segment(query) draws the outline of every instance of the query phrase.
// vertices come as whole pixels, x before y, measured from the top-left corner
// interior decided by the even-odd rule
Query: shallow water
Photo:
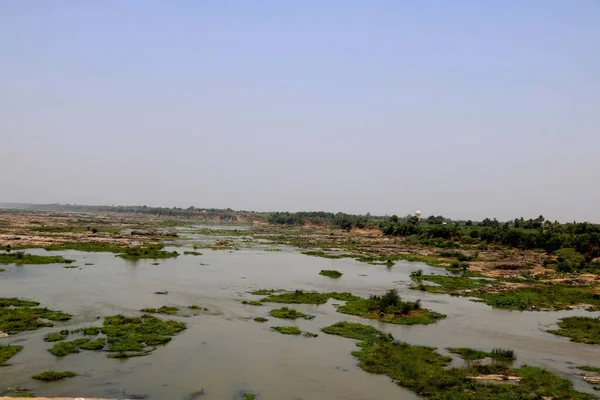
[[[391,382],[387,377],[368,374],[359,368],[351,354],[356,341],[320,333],[320,328],[341,320],[368,323],[410,343],[446,347],[471,347],[489,350],[494,347],[507,347],[516,350],[519,362],[542,366],[573,379],[578,389],[593,392],[573,365],[599,364],[600,346],[573,343],[545,332],[561,317],[569,315],[594,315],[583,311],[553,312],[521,312],[498,310],[461,298],[411,291],[409,273],[417,269],[440,274],[445,271],[416,263],[399,262],[392,268],[361,263],[349,259],[333,260],[307,256],[287,247],[275,253],[256,247],[236,251],[201,250],[202,256],[180,256],[175,259],[157,260],[161,265],[151,265],[153,260],[127,261],[108,253],[88,253],[72,251],[51,252],[75,259],[80,269],[64,269],[62,265],[3,266],[7,271],[0,274],[0,297],[29,297],[50,308],[63,310],[74,315],[72,320],[48,329],[22,333],[1,342],[24,344],[24,350],[10,361],[11,367],[3,367],[0,376],[0,388],[26,386],[43,395],[93,396],[122,398],[132,394],[147,395],[151,399],[185,399],[194,391],[205,390],[202,399],[238,399],[246,391],[260,394],[259,399],[352,399],[417,399],[415,395]],[[173,305],[185,307],[191,303],[207,307],[215,314],[181,318],[189,328],[148,356],[123,360],[108,359],[105,353],[85,351],[58,359],[46,351],[52,345],[41,340],[45,334],[63,326],[74,327],[101,323],[98,317],[122,313],[135,316],[140,308]],[[293,305],[296,309],[316,316],[314,320],[290,322],[269,317],[267,312],[282,305],[242,306],[241,301],[261,298],[246,292],[259,288],[300,289],[322,291],[348,291],[364,297],[396,286],[405,299],[421,299],[425,307],[447,314],[447,318],[433,325],[402,326],[375,322],[337,313],[332,301],[324,305]],[[71,370],[83,375],[73,379],[52,383],[40,383],[29,378],[44,369]],[[269,326],[295,324],[303,330],[320,334],[316,339],[283,335],[271,330]],[[345,274],[338,280],[317,275],[321,269],[337,269]],[[255,316],[267,316],[270,322],[262,324],[252,321]],[[159,290],[168,290],[166,297],[152,293]],[[30,253],[46,254],[37,248]],[[193,236],[198,240],[216,240]]]

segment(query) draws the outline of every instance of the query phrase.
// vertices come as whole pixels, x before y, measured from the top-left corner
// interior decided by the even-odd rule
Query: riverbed
[[[444,353],[446,347],[470,347],[488,350],[499,347],[515,349],[519,363],[541,366],[572,379],[577,389],[593,393],[591,386],[583,381],[575,365],[596,365],[600,359],[600,346],[575,343],[547,333],[561,317],[573,315],[596,315],[582,310],[549,312],[495,310],[486,305],[461,298],[409,290],[411,270],[423,269],[425,273],[444,274],[444,270],[418,263],[398,262],[392,267],[364,264],[351,259],[328,259],[308,256],[293,248],[256,243],[244,245],[244,237],[235,237],[241,248],[237,250],[196,249],[204,255],[182,255],[172,259],[127,261],[108,253],[94,253],[32,249],[29,253],[61,255],[74,260],[78,268],[65,269],[62,264],[13,266],[2,266],[7,270],[0,274],[0,297],[21,297],[39,301],[42,306],[74,314],[73,320],[33,332],[24,332],[0,341],[24,345],[23,351],[9,361],[11,366],[3,367],[0,376],[0,388],[21,386],[45,396],[79,396],[123,398],[145,396],[150,399],[186,399],[194,392],[203,392],[201,399],[240,399],[245,392],[256,393],[261,400],[318,400],[417,399],[416,395],[393,383],[388,377],[369,374],[360,369],[351,353],[355,348],[355,341],[321,333],[320,328],[342,320],[369,324],[409,343],[436,346]],[[59,359],[45,351],[53,344],[42,341],[47,332],[101,324],[102,317],[115,314],[138,315],[141,308],[168,305],[186,307],[192,303],[208,308],[208,313],[187,318],[158,316],[186,321],[188,328],[148,356],[123,360],[109,359],[104,352],[85,351]],[[243,305],[241,301],[261,299],[247,292],[264,288],[348,292],[362,296],[381,293],[394,286],[405,300],[421,299],[424,307],[446,314],[447,318],[431,325],[400,326],[336,313],[334,299],[323,305],[292,305],[295,309],[316,316],[313,320],[287,321],[269,317],[268,310],[282,306],[277,304],[258,306]],[[46,369],[71,370],[81,375],[65,381],[42,383],[32,380],[31,376]],[[315,338],[282,335],[269,328],[278,325],[297,325],[304,331],[320,334]],[[184,247],[166,248],[182,253],[196,243],[203,244],[220,238],[189,235]],[[339,280],[318,275],[322,269],[336,269],[344,274]],[[259,316],[270,318],[262,325],[252,319]],[[155,295],[154,291],[168,291],[168,295]]]

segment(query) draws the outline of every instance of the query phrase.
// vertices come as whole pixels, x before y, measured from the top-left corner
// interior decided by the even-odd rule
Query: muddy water
[[[204,390],[203,399],[238,399],[246,391],[260,394],[259,399],[351,400],[370,399],[417,399],[415,395],[392,383],[387,377],[368,374],[357,367],[350,353],[355,347],[353,340],[321,334],[316,338],[286,336],[270,330],[269,326],[294,324],[272,318],[265,324],[255,323],[252,318],[267,315],[269,310],[281,306],[276,304],[259,307],[242,305],[241,300],[259,298],[246,293],[255,288],[301,289],[323,291],[347,291],[364,296],[396,286],[406,299],[421,298],[424,306],[449,315],[445,320],[429,326],[401,326],[379,323],[337,313],[331,301],[324,305],[298,305],[293,308],[315,315],[315,319],[296,323],[302,330],[318,333],[322,327],[341,320],[357,321],[370,324],[410,343],[432,345],[440,348],[461,346],[481,348],[506,347],[514,349],[520,362],[541,366],[571,378],[580,390],[590,391],[591,387],[581,379],[574,365],[599,364],[600,346],[573,343],[545,332],[561,317],[575,314],[592,315],[583,311],[544,313],[494,310],[485,305],[461,298],[417,292],[408,290],[410,271],[421,268],[427,273],[443,271],[414,263],[399,263],[393,268],[363,264],[352,260],[333,260],[311,257],[287,248],[280,252],[270,252],[260,248],[248,248],[234,252],[202,250],[203,256],[181,256],[175,259],[160,260],[160,265],[153,265],[151,260],[126,261],[107,253],[53,252],[74,259],[81,269],[65,269],[60,265],[5,266],[6,272],[0,273],[0,296],[32,298],[51,308],[60,309],[75,315],[74,319],[64,324],[70,328],[101,323],[98,317],[120,313],[136,315],[139,308],[197,304],[210,309],[213,314],[182,318],[189,327],[172,341],[148,356],[123,360],[107,359],[105,354],[86,351],[58,359],[45,350],[51,346],[41,339],[51,328],[19,334],[0,343],[22,343],[25,349],[10,361],[13,366],[1,368],[0,388],[26,386],[43,395],[62,395],[124,398],[133,395],[145,395],[152,399],[186,399],[192,392]],[[62,382],[42,383],[31,380],[29,376],[46,369],[73,370],[82,376]],[[321,269],[336,269],[344,273],[341,279],[335,280],[317,275]],[[168,296],[152,294],[158,290],[168,290]],[[31,253],[44,254],[42,249]]]

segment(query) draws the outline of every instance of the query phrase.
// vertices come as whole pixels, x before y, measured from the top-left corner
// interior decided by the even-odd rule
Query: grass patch
[[[44,341],[49,342],[63,341],[64,340],[68,337],[69,331],[67,330],[62,330],[59,332],[55,332],[47,334],[44,338]]]
[[[154,294],[161,295],[168,295],[168,291],[155,291]]]
[[[260,289],[249,292],[249,293],[255,295],[271,295],[280,292],[285,292],[285,290],[279,289]]]
[[[71,378],[76,376],[75,372],[69,371],[59,371],[49,370],[32,376],[33,379],[45,381],[54,381],[61,380],[67,378]]]
[[[430,275],[419,275],[417,278],[413,277],[414,280],[419,279],[434,283],[439,286],[427,285],[420,285],[416,287],[414,286],[411,288],[434,293],[448,293],[452,294],[461,291],[479,289],[489,286],[487,282],[483,280],[477,280],[462,276],[461,277]]]
[[[52,323],[45,320],[56,321],[64,321],[68,320],[73,316],[62,312],[36,307],[40,303],[27,300],[22,300],[15,298],[0,298],[0,330],[12,334],[23,331],[28,331],[35,330],[42,327],[53,327]]]
[[[6,362],[17,354],[23,349],[23,346],[17,345],[4,345],[0,344],[0,366],[4,366]]]
[[[297,290],[293,292],[288,292],[280,294],[272,294],[269,296],[260,300],[262,302],[274,302],[278,303],[301,304],[322,304],[326,303],[329,298],[328,294],[324,294],[315,292],[306,292],[302,290]]]
[[[600,374],[600,367],[596,367],[585,365],[583,366],[578,366],[577,368],[584,371],[593,372]]]
[[[161,259],[178,257],[179,253],[175,251],[170,251],[172,252],[162,250],[164,246],[160,244],[156,245],[146,245],[131,247],[126,248],[124,252],[118,255],[119,257],[130,260],[145,259]]]
[[[477,360],[486,358],[490,357],[490,353],[485,351],[478,350],[470,348],[447,348],[450,353],[458,355],[461,358],[465,360]]]
[[[557,335],[570,338],[571,341],[589,344],[600,344],[600,318],[584,317],[569,317],[563,318],[557,323],[559,329],[555,330],[548,330],[548,332]]]
[[[261,317],[258,317],[254,318],[254,321],[261,323],[267,322],[268,320],[267,318]]]
[[[110,352],[116,353],[116,355],[108,355],[112,358],[124,358],[148,355],[155,349],[155,346],[168,343],[174,335],[186,329],[186,324],[182,322],[170,320],[164,321],[151,315],[146,314],[141,317],[128,317],[121,315],[106,317],[101,331],[107,336],[108,350]]]
[[[274,309],[270,311],[270,315],[277,318],[290,319],[294,320],[300,318],[309,320],[314,318],[314,316],[309,315],[287,307],[284,307],[279,309]]]
[[[71,242],[67,243],[63,243],[44,247],[45,250],[49,251],[72,250],[80,251],[85,252],[105,252],[120,253],[124,252],[126,248],[125,246],[117,245],[112,243],[100,242]]]
[[[195,251],[184,251],[183,254],[186,255],[200,256],[204,254],[203,253]]]
[[[68,342],[62,341],[57,343],[52,347],[48,351],[52,354],[58,357],[63,357],[71,354],[80,353],[79,346],[85,343],[89,340],[84,338],[85,342],[78,339],[73,341]]]
[[[179,310],[179,308],[178,307],[170,306],[162,306],[158,309],[154,308],[145,308],[140,310],[141,312],[148,313],[155,313],[169,315],[176,315]]]
[[[18,265],[33,264],[44,264],[67,263],[71,263],[75,260],[67,259],[61,256],[51,256],[33,255],[29,254],[19,251],[15,252],[5,253],[0,254],[0,264],[14,264]]]
[[[88,341],[84,343],[82,343],[79,347],[80,349],[87,350],[97,351],[101,350],[105,347],[106,339],[104,338],[99,338],[97,339],[92,341]]]
[[[340,278],[343,274],[340,272],[336,270],[321,270],[319,274],[319,275],[326,276],[332,278]]]
[[[298,327],[294,326],[276,326],[271,328],[283,334],[290,335],[300,335],[302,332]]]
[[[249,392],[245,393],[244,394],[244,400],[255,400],[256,396],[255,394],[251,393],[247,393]]]
[[[337,308],[338,312],[346,314],[360,316],[364,318],[375,319],[384,322],[407,325],[420,324],[429,324],[437,322],[437,320],[445,318],[445,315],[421,308],[420,300],[414,301],[402,301],[396,289],[391,289],[382,296],[372,296],[367,299],[360,298],[347,303]]]
[[[247,305],[257,306],[261,306],[264,304],[259,301],[255,300],[249,301],[246,300],[242,301],[242,304]]]
[[[572,382],[540,368],[528,366],[512,369],[503,364],[487,365],[476,365],[460,368],[448,368],[452,358],[441,355],[432,347],[411,345],[407,343],[394,341],[392,337],[365,325],[343,322],[324,328],[322,332],[360,340],[358,350],[352,353],[359,361],[359,366],[367,372],[386,375],[399,385],[411,390],[420,396],[436,400],[451,399],[486,400],[507,399],[538,399],[546,396],[558,399],[592,399],[596,396],[574,391]],[[474,380],[472,376],[491,373],[517,376],[521,378],[520,382],[513,384],[492,384]]]

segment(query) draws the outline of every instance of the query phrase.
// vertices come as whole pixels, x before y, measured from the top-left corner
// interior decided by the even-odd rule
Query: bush
[[[573,271],[573,269],[571,265],[568,261],[559,261],[556,268],[557,272],[564,273],[569,273]]]

